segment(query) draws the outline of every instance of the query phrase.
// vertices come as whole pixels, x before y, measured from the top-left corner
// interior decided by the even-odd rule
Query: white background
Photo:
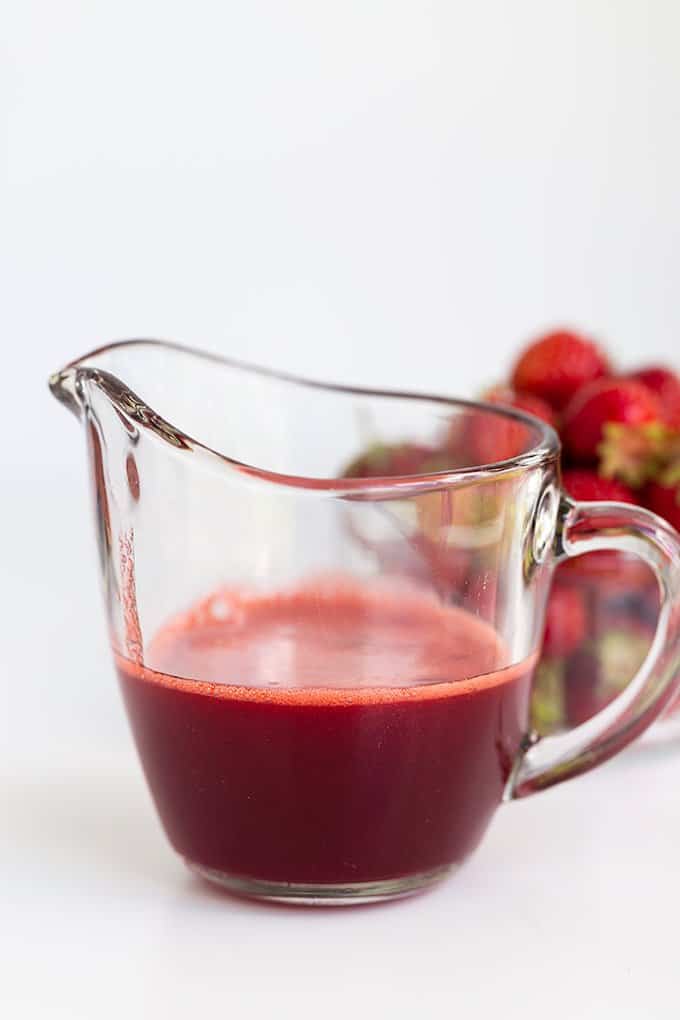
[[[45,376],[71,358],[115,336],[166,336],[318,377],[470,395],[505,372],[519,343],[548,324],[571,323],[601,338],[624,363],[655,358],[678,362],[680,239],[680,7],[673,0],[554,2],[262,2],[185,3],[7,0],[0,4],[0,110],[3,150],[0,181],[0,344],[4,365],[0,412],[0,521],[2,525],[1,759],[0,992],[10,1017],[190,1016],[205,1006],[237,1016],[462,1015],[589,1017],[677,1017],[676,919],[680,908],[678,757],[637,753],[591,777],[501,812],[477,858],[444,891],[382,910],[312,915],[250,907],[212,896],[188,879],[164,845],[141,784],[108,666],[96,590],[82,445],[74,424],[47,396]]]

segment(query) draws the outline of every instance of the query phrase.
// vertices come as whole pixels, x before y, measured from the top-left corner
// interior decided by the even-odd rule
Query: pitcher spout
[[[77,371],[74,367],[70,366],[54,373],[49,377],[48,384],[51,392],[57,400],[76,416],[79,421],[82,417],[83,411],[82,393],[78,381]]]
[[[128,433],[135,433],[137,426],[141,425],[176,447],[187,449],[189,445],[184,434],[156,411],[138,393],[138,387],[152,388],[160,379],[168,395],[162,366],[144,364],[144,356],[165,354],[164,345],[151,341],[123,341],[100,348],[66,366],[49,377],[48,384],[53,395],[81,421],[94,417],[101,423],[112,409],[115,413],[115,420],[125,428]],[[178,392],[182,391],[188,376],[186,371],[177,385]]]
[[[472,423],[488,414],[485,409],[441,398],[376,391],[310,381],[165,341],[141,339],[110,342],[64,367],[48,380],[53,393],[78,419],[97,428],[105,440],[123,431],[126,442],[132,439],[148,447],[155,472],[164,455],[191,453],[193,460],[252,483],[325,493],[330,496],[368,494],[380,489],[388,496],[413,487],[427,490],[442,483],[460,486],[478,469],[479,453],[467,437],[475,433]],[[349,468],[366,449],[403,445],[406,439],[415,451],[440,451],[426,470],[396,472],[398,477],[357,477]],[[558,441],[550,429],[524,423],[518,412],[508,411],[505,416],[517,421],[519,467],[536,467],[551,457]],[[490,474],[505,473],[509,463],[501,461],[484,469]],[[453,454],[447,437],[445,455],[441,460],[442,437],[458,436]]]

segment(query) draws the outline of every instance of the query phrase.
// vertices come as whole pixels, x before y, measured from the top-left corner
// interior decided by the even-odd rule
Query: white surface
[[[646,757],[637,752],[589,777],[530,800],[501,809],[480,851],[456,877],[426,896],[381,907],[314,910],[251,905],[214,892],[189,874],[164,844],[131,752],[111,759],[63,748],[54,761],[37,763],[2,791],[0,810],[12,837],[3,851],[0,884],[3,916],[1,1000],[6,1018],[177,1017],[204,1015],[245,1017],[440,1016],[524,1018],[535,1015],[557,1020],[670,1019],[678,1016],[677,927],[680,905],[677,860],[680,841],[679,755]]]
[[[75,1020],[223,1015],[259,1017],[440,1016],[525,1018],[537,1014],[555,1020],[674,1020],[678,1017],[677,926],[680,909],[678,850],[680,843],[680,749],[635,749],[589,776],[499,810],[482,847],[458,875],[432,893],[395,905],[315,911],[252,905],[215,893],[190,875],[165,842],[143,782],[115,688],[96,597],[94,555],[82,556],[83,532],[89,522],[82,484],[72,493],[43,484],[24,487],[20,503],[5,485],[0,490],[16,540],[5,548],[2,620],[13,622],[0,647],[3,660],[0,761],[0,1015],[16,1020],[39,1017]]]
[[[46,394],[45,376],[66,360],[111,337],[161,334],[319,377],[470,394],[503,372],[523,337],[553,322],[569,321],[604,338],[624,361],[677,357],[680,316],[677,283],[680,266],[679,7],[676,3],[503,3],[303,2],[191,3],[4,0],[0,72],[0,249],[3,386],[0,404],[0,520],[3,535],[0,598],[0,1012],[4,1019],[215,1014],[264,1017],[489,1015],[570,1018],[677,1017],[678,847],[680,843],[679,758],[634,754],[592,776],[500,812],[480,853],[458,877],[428,897],[381,909],[316,914],[252,907],[212,895],[190,878],[165,846],[140,779],[110,671],[96,584],[81,436]]]

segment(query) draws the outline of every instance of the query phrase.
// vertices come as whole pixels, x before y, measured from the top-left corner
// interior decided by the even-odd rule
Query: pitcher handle
[[[544,737],[531,734],[527,736],[507,782],[504,799],[510,800],[526,796],[594,768],[618,753],[651,724],[669,703],[680,687],[680,536],[671,526],[651,512],[633,505],[612,503],[577,503],[563,495],[559,507],[554,547],[556,562],[594,551],[610,550],[637,555],[651,567],[657,578],[661,594],[661,606],[654,638],[646,658],[635,676],[615,699],[589,720],[567,732]]]

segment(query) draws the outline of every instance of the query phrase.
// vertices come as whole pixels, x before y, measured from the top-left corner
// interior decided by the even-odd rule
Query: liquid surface
[[[166,626],[151,644],[148,659],[155,671],[212,684],[288,690],[397,688],[482,679],[505,664],[506,654],[492,627],[461,609],[441,606],[436,600],[407,588],[362,589],[350,582],[328,581],[279,595],[249,596],[228,590],[213,596]],[[230,691],[210,692],[230,697]]]
[[[401,877],[459,861],[476,845],[497,803],[526,726],[530,670],[526,663],[504,668],[505,650],[492,628],[469,614],[413,592],[362,588],[353,582],[329,582],[266,598],[222,591],[166,625],[151,644],[147,657],[153,669],[118,659],[119,674],[132,726],[150,787],[171,842],[189,860],[233,875],[289,882],[342,883]]]

